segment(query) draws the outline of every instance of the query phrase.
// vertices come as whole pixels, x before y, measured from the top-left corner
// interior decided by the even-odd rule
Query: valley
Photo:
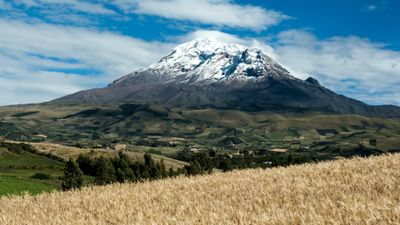
[[[80,154],[95,158],[101,157],[116,158],[119,151],[123,151],[133,160],[143,161],[144,154],[151,153],[155,162],[163,161],[166,167],[176,170],[188,166],[192,156],[205,152],[211,160],[215,171],[228,171],[233,169],[254,168],[263,168],[360,156],[366,156],[400,152],[400,120],[393,118],[373,118],[355,115],[338,115],[315,112],[306,113],[270,112],[251,112],[235,110],[209,109],[170,108],[157,104],[131,103],[117,104],[80,104],[68,105],[46,103],[34,105],[8,106],[0,108],[0,134],[6,143],[26,143],[38,152],[15,153],[3,148],[0,158],[0,182],[12,186],[2,189],[2,194],[20,194],[24,191],[34,194],[44,191],[59,190],[63,173],[64,162],[70,158],[76,160]],[[49,175],[51,177],[43,180],[32,178],[36,173]],[[85,184],[93,183],[94,177],[85,176]],[[46,154],[54,157],[49,159]]]
[[[272,150],[278,148],[294,151],[304,149],[315,150],[327,147],[339,147],[344,149],[361,144],[378,149],[385,152],[398,150],[399,146],[397,141],[400,134],[400,120],[395,118],[374,118],[355,115],[342,115],[326,114],[315,112],[306,113],[268,112],[250,112],[235,110],[209,109],[195,109],[169,108],[154,104],[126,103],[128,104],[106,104],[60,105],[48,104],[4,107],[0,108],[1,126],[0,135],[10,140],[33,142],[48,142],[64,144],[71,146],[80,145],[87,148],[113,148],[119,144],[127,148],[135,148],[142,151],[158,150],[163,154],[172,156],[174,152],[185,147],[201,150],[211,150],[232,151],[243,150],[256,151],[260,149]]]

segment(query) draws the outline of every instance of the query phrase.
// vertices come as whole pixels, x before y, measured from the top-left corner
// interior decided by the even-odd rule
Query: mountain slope
[[[335,93],[321,86],[315,79],[311,78],[304,81],[294,77],[285,69],[258,49],[223,43],[208,39],[198,39],[178,46],[168,55],[158,62],[146,68],[127,75],[111,83],[108,87],[83,91],[57,99],[53,102],[62,103],[98,103],[135,101],[140,102],[154,102],[164,104],[170,107],[178,107],[201,108],[205,107],[235,109],[252,111],[265,110],[321,111],[330,113],[351,114],[357,114],[369,116],[394,117],[400,117],[400,108],[393,106],[369,106],[361,102]]]

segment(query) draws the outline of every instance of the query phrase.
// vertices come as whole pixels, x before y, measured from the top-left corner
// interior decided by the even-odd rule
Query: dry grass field
[[[358,158],[282,168],[248,170],[194,177],[184,177],[133,184],[118,184],[106,186],[86,188],[79,191],[46,193],[36,196],[4,197],[0,198],[0,224],[170,224],[364,224],[400,224],[400,154],[366,158]]]

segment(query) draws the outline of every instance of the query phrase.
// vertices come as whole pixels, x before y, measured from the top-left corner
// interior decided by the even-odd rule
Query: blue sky
[[[316,78],[325,86],[339,93],[373,104],[400,104],[400,31],[398,23],[400,19],[400,2],[395,0],[354,0],[350,1],[336,0],[319,1],[315,0],[255,0],[251,1],[235,0],[119,0],[0,0],[0,88],[3,92],[0,96],[0,105],[27,103],[46,101],[87,88],[102,87],[121,76],[154,63],[178,44],[198,37],[212,37],[224,41],[262,48],[266,53],[291,71],[294,76],[304,79],[311,75]]]

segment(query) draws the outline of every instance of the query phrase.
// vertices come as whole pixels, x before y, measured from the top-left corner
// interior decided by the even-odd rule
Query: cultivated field
[[[28,142],[46,142],[74,146],[78,143],[85,148],[110,145],[110,143],[128,144],[131,150],[160,152],[164,156],[175,157],[177,151],[188,146],[206,150],[212,148],[216,148],[223,151],[238,150],[253,150],[279,148],[290,149],[289,153],[295,153],[299,147],[307,147],[311,151],[306,153],[300,153],[307,157],[330,159],[340,155],[349,149],[357,147],[359,143],[369,144],[372,139],[373,146],[367,146],[386,152],[400,152],[400,143],[394,140],[400,140],[400,119],[392,118],[372,118],[355,115],[328,115],[320,113],[286,113],[265,111],[261,112],[248,112],[236,110],[167,108],[160,105],[130,103],[132,104],[110,104],[106,105],[96,104],[66,105],[43,104],[0,107],[0,136],[4,137],[9,140]],[[330,151],[338,148],[344,150],[340,154]],[[321,157],[318,151],[324,148],[328,148]],[[233,146],[227,138],[236,138]]]
[[[400,154],[363,159],[359,158],[281,168],[238,171],[195,177],[183,177],[136,184],[118,184],[100,187],[86,188],[80,191],[47,193],[36,196],[4,197],[0,198],[0,224],[197,224],[400,224]]]

